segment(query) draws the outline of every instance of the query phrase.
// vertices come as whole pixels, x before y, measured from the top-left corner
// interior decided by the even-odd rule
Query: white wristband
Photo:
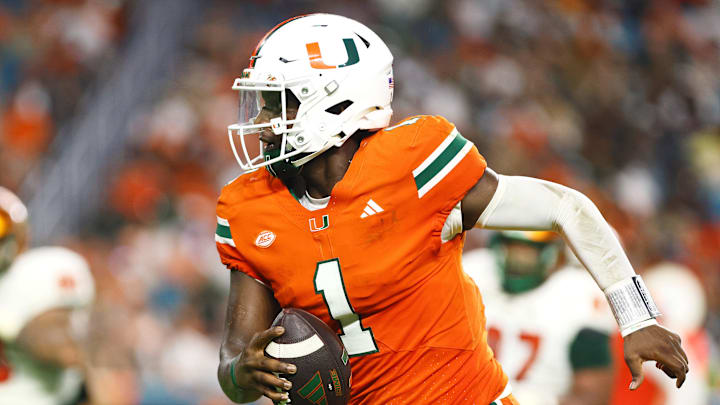
[[[634,275],[613,284],[604,290],[604,292],[618,324],[623,337],[646,326],[656,323],[654,319],[660,315],[660,314],[654,302],[641,277],[637,275]]]
[[[622,330],[621,331],[621,336],[624,338],[628,335],[639,330],[652,325],[658,325],[658,323],[655,318],[651,318],[651,319],[637,323],[626,328]]]

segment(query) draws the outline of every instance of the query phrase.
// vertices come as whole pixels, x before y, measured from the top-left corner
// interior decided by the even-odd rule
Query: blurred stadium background
[[[502,173],[542,177],[577,188],[592,198],[621,236],[638,272],[666,260],[684,265],[701,280],[707,296],[706,329],[710,336],[708,387],[714,392],[713,404],[720,403],[720,170],[720,0],[557,0],[540,2],[529,0],[222,1],[218,0],[0,0],[0,184],[17,192],[30,207],[33,245],[60,244],[74,248],[90,260],[98,287],[96,340],[130,363],[130,388],[116,393],[141,404],[226,404],[215,378],[228,277],[217,257],[213,242],[215,201],[221,187],[240,172],[228,147],[226,126],[236,119],[237,99],[230,87],[262,35],[278,22],[297,14],[320,11],[346,15],[366,23],[386,40],[395,54],[395,119],[419,113],[441,114],[455,122],[465,136],[473,140],[493,168]],[[483,234],[476,234],[469,243],[481,243]]]

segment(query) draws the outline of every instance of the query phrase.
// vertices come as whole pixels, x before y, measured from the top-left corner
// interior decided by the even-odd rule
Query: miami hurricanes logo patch
[[[315,232],[323,230],[329,227],[329,217],[326,213],[326,215],[323,215],[321,221],[323,222],[319,226],[316,218],[310,218],[309,221],[309,225],[311,232]]]
[[[349,38],[344,38],[343,42],[348,58],[345,63],[337,65],[327,65],[324,61],[321,53],[319,44],[318,42],[314,42],[306,44],[306,48],[310,61],[311,67],[318,69],[332,69],[341,68],[353,65],[359,62],[359,56],[357,48],[353,40]]]

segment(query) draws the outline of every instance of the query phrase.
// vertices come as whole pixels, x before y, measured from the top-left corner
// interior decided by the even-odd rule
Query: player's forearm
[[[631,276],[635,273],[617,238],[594,204],[580,192],[561,185],[533,178],[517,176],[499,176],[498,188],[490,203],[478,220],[478,226],[495,229],[552,230],[561,234],[578,258],[589,271],[603,290],[616,282]]]
[[[486,209],[477,221],[478,226],[497,229],[553,230],[561,234],[566,242],[605,293],[624,336],[640,328],[656,323],[653,318],[659,314],[641,280],[635,273],[618,239],[593,202],[580,192],[561,185],[533,178],[516,176],[499,176],[497,189]]]
[[[255,390],[249,389],[244,389],[237,386],[233,380],[233,372],[232,368],[234,364],[233,360],[243,351],[236,346],[231,349],[228,344],[223,343],[220,352],[220,361],[218,369],[218,380],[223,391],[230,400],[237,403],[251,402],[260,398],[261,393]]]
[[[258,347],[252,347],[254,340],[265,331],[280,310],[280,306],[275,299],[272,291],[268,287],[254,279],[238,271],[232,271],[230,291],[228,301],[224,338],[220,350],[220,363],[218,369],[218,380],[225,394],[232,400],[236,402],[249,402],[258,399],[262,392],[256,389],[258,373],[268,371],[259,367],[258,362],[262,363],[263,359],[259,359],[252,355],[257,354],[259,347],[264,348],[267,343],[273,336],[268,336],[268,341]],[[253,348],[252,354],[248,355],[248,348]],[[255,361],[248,368],[248,360]],[[238,358],[241,353],[243,357]]]

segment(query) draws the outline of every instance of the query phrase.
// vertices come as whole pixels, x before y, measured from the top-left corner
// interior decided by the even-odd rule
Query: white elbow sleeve
[[[606,294],[620,326],[621,330],[656,317],[658,313],[642,282],[635,273],[615,234],[592,201],[580,192],[558,184],[528,177],[500,175],[496,192],[488,206],[478,220],[477,226],[492,229],[551,230],[559,233]],[[616,291],[624,291],[631,295],[617,295]],[[630,288],[631,286],[637,290],[635,295]],[[626,310],[632,313],[628,315]]]

